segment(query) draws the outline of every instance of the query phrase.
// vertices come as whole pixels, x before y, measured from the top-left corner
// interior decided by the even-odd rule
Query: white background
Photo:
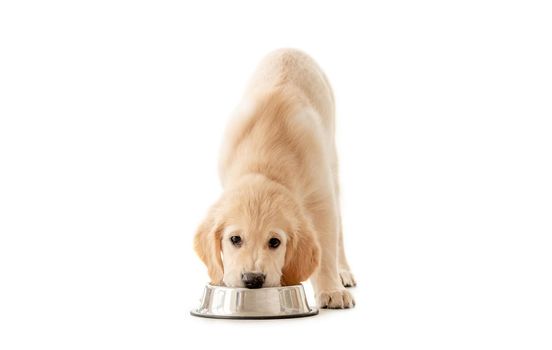
[[[222,349],[258,348],[262,349],[338,347],[356,349],[550,349],[552,345],[552,118],[552,12],[548,1],[384,1],[368,2],[276,1],[172,2],[158,1],[2,1],[0,13],[0,349],[182,349],[215,347]],[[337,99],[338,146],[341,159],[345,237],[349,258],[359,284],[354,291],[358,307],[348,311],[324,311],[312,318],[259,322],[208,320],[189,317],[207,279],[206,270],[192,251],[192,237],[199,222],[220,191],[216,173],[217,151],[226,119],[239,100],[245,82],[263,54],[280,47],[297,47],[309,53],[320,63],[332,82]]]

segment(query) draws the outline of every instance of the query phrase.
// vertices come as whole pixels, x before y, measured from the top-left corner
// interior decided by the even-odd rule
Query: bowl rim
[[[266,290],[282,289],[291,288],[295,288],[299,287],[303,289],[304,289],[304,285],[302,283],[293,285],[285,286],[266,287],[256,288],[236,287],[232,287],[221,285],[217,285],[210,283],[208,283],[204,286],[207,288],[219,289],[240,290],[251,292]]]

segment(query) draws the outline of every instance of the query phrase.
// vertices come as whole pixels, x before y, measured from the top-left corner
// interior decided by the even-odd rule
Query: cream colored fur
[[[219,200],[214,204],[195,236],[195,249],[207,266],[212,283],[220,283],[232,286],[243,286],[240,275],[245,272],[258,272],[266,275],[265,287],[283,284],[296,284],[311,277],[317,300],[321,307],[346,308],[354,306],[353,297],[344,287],[356,285],[344,254],[340,211],[337,157],[335,145],[334,100],[329,82],[314,60],[298,50],[283,49],[272,52],[264,58],[251,79],[242,101],[229,122],[222,146],[219,167],[221,180],[224,190]],[[276,249],[269,248],[267,243],[270,238],[279,238],[283,243]],[[230,240],[231,235],[239,235],[244,243],[237,248]]]

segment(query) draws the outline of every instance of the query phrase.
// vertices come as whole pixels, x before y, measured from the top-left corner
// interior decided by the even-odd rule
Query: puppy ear
[[[312,227],[304,218],[299,228],[289,233],[284,266],[282,270],[282,285],[294,285],[306,280],[312,275],[319,265],[320,259],[320,248]]]
[[[221,284],[223,277],[223,267],[221,255],[221,236],[222,226],[215,221],[215,217],[214,208],[212,208],[208,214],[206,219],[201,223],[194,237],[194,248],[199,257],[207,267],[209,276],[212,284],[218,285]]]

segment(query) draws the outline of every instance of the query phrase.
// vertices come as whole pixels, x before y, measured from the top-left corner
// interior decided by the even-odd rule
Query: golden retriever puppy
[[[197,231],[194,242],[195,250],[206,265],[212,283],[235,287],[255,288],[297,284],[311,278],[317,301],[320,307],[335,308],[349,308],[354,306],[353,297],[345,288],[356,284],[345,257],[340,212],[337,157],[334,136],[334,99],[328,80],[313,59],[298,50],[282,49],[271,53],[262,60],[227,128],[219,162],[220,177],[224,190]]]

